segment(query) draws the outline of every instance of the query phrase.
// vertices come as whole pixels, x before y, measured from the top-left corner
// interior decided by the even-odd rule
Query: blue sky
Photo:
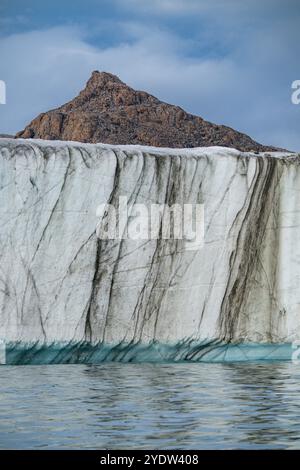
[[[132,87],[148,91],[165,101],[180,105],[188,111],[197,114],[210,121],[228,125],[248,134],[262,143],[300,150],[300,106],[291,103],[291,83],[300,78],[300,2],[296,0],[104,0],[54,0],[50,2],[33,0],[0,0],[0,79],[5,80],[7,87],[7,105],[0,105],[0,132],[13,133],[21,129],[39,113],[55,107],[74,97],[83,86],[94,69],[113,72]]]

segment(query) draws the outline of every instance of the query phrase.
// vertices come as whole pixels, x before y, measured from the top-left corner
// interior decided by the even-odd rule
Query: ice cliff
[[[300,174],[300,155],[277,153],[268,154],[242,153],[235,150],[218,147],[177,150],[134,146],[116,146],[33,140],[0,139],[0,182],[1,210],[0,233],[0,338],[6,347],[6,361],[10,363],[63,362],[114,360],[239,360],[247,358],[286,357],[290,354],[292,341],[300,339]],[[185,249],[184,240],[99,240],[95,231],[98,222],[96,211],[100,203],[117,201],[120,195],[135,203],[203,203],[205,210],[205,242],[203,248],[194,251]]]

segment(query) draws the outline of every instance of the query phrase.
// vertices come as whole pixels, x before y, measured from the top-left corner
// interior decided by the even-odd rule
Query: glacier
[[[291,359],[295,346],[300,339],[300,165],[300,155],[282,152],[266,153],[244,153],[233,149],[218,147],[183,149],[168,149],[137,146],[119,146],[24,139],[0,139],[0,194],[1,200],[0,257],[0,349],[5,347],[5,362],[11,364],[119,361],[230,361]],[[161,239],[147,240],[100,240],[96,233],[98,204],[116,202],[121,195],[134,203],[177,204],[203,204],[205,209],[205,238],[203,248],[196,250],[185,250],[184,240]]]

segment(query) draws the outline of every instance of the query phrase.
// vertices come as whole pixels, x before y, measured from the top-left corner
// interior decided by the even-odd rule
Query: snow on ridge
[[[107,149],[114,149],[122,151],[136,150],[142,153],[151,153],[156,155],[183,156],[201,156],[205,155],[212,156],[235,156],[239,155],[252,157],[263,156],[271,156],[277,158],[281,158],[294,157],[300,155],[295,152],[283,152],[279,151],[269,152],[243,152],[234,148],[218,146],[184,148],[179,148],[157,147],[141,145],[119,145],[103,143],[85,143],[76,141],[54,140],[13,138],[0,138],[0,144],[16,144],[20,143],[37,145],[41,147],[47,147],[62,148],[67,146],[71,146],[75,148],[79,147],[89,149],[98,148]]]

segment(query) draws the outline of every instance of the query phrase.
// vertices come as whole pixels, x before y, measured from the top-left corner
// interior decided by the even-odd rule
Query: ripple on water
[[[296,449],[300,447],[300,366],[287,362],[215,364],[121,364],[115,363],[95,365],[3,366],[0,370],[0,448],[64,448],[131,449],[138,448],[175,449],[285,448]]]

